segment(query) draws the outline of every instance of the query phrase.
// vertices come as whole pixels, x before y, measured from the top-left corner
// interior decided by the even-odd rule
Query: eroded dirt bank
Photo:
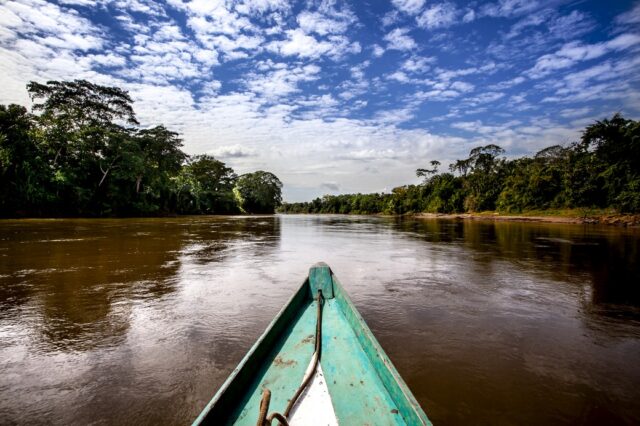
[[[620,214],[600,215],[591,215],[582,217],[566,216],[517,215],[507,215],[496,213],[471,213],[449,214],[427,213],[421,213],[413,215],[417,218],[463,219],[483,220],[504,221],[536,222],[557,223],[592,224],[602,224],[620,226],[640,226],[640,215],[624,215]]]

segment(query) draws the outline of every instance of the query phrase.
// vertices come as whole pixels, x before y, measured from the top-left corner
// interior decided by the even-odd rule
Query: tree
[[[77,80],[69,82],[49,81],[45,84],[34,82],[27,84],[27,89],[34,103],[33,110],[40,113],[37,118],[43,137],[44,154],[52,170],[56,196],[60,210],[73,214],[102,214],[107,193],[105,185],[105,181],[122,157],[118,145],[129,141],[134,131],[124,126],[138,124],[132,106],[132,100],[126,92],[118,88],[98,85],[82,80]]]
[[[245,174],[239,177],[234,189],[234,193],[239,206],[243,212],[252,213],[273,213],[277,207],[281,205],[282,199],[281,193],[282,183],[275,175],[269,172],[261,171]]]
[[[506,161],[502,158],[498,157],[506,152],[500,147],[494,144],[490,144],[485,146],[472,149],[469,156],[466,160],[460,160],[454,164],[453,170],[457,170],[461,172],[464,178],[464,184],[467,191],[467,195],[465,199],[465,209],[471,211],[491,210],[495,209],[497,198],[501,191],[502,177],[503,167]]]
[[[238,209],[233,191],[237,178],[235,172],[220,161],[209,155],[199,155],[191,158],[182,169],[175,181],[179,212],[190,213],[223,214],[237,213]]]
[[[137,155],[140,160],[138,164],[143,166],[126,174],[128,179],[135,178],[135,193],[142,209],[158,209],[166,211],[170,209],[168,201],[171,197],[172,185],[172,178],[178,175],[187,156],[181,149],[182,145],[182,140],[177,133],[169,130],[165,126],[160,125],[149,129],[140,130],[135,134],[138,150]]]
[[[89,124],[106,125],[112,123],[116,120],[121,120],[131,125],[138,124],[132,105],[132,100],[126,91],[116,87],[103,86],[91,83],[85,80],[64,81],[48,81],[45,85],[32,81],[27,85],[27,89],[34,103],[33,107],[34,111],[42,111],[42,117],[46,122],[57,123],[64,123],[68,129],[81,128]],[[36,100],[43,100],[37,103]]]
[[[580,145],[585,152],[593,152],[592,167],[592,172],[595,173],[596,185],[600,191],[596,192],[596,198],[590,201],[603,205],[610,205],[624,211],[637,211],[640,207],[640,194],[638,190],[640,186],[640,122],[625,119],[619,114],[615,114],[612,118],[599,121],[587,127],[583,133]]]
[[[429,169],[420,168],[416,170],[416,176],[425,178],[425,182],[429,177],[436,174],[441,163],[436,160],[434,160],[430,162],[430,163],[432,167],[433,168]]]
[[[13,104],[8,106],[0,105],[0,216],[12,216],[16,214],[26,214],[31,211],[41,209],[46,206],[49,201],[47,190],[51,178],[51,174],[41,154],[34,120],[24,107]]]

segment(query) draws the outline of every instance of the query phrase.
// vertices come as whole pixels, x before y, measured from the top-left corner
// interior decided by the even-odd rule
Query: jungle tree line
[[[97,85],[83,80],[68,82],[50,81],[45,84],[31,82],[26,86],[33,103],[32,112],[19,105],[0,105],[0,216],[127,216],[177,214],[203,214],[272,213],[281,202],[281,183],[273,173],[261,171],[239,176],[221,161],[209,155],[188,156],[181,150],[182,140],[178,134],[161,125],[151,128],[140,128],[128,93],[120,88]]]
[[[423,178],[422,184],[397,187],[390,193],[327,195],[309,202],[283,204],[278,211],[289,213],[307,213],[398,214],[422,212],[447,213],[493,211],[516,213],[534,210],[577,208],[611,208],[624,213],[640,213],[640,122],[623,118],[620,114],[585,127],[580,140],[566,146],[550,146],[529,157],[506,159],[504,149],[494,144],[472,149],[468,157],[451,163],[448,172],[439,172],[440,161],[430,161],[430,167],[418,169],[416,175]]]

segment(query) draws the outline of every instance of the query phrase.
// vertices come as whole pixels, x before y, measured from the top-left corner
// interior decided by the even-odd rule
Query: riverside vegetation
[[[129,93],[118,88],[98,85],[82,80],[69,82],[50,81],[45,84],[31,82],[26,86],[33,103],[33,114],[21,105],[0,105],[0,216],[130,216],[176,214],[272,213],[281,202],[281,181],[272,173],[260,171],[239,176],[221,161],[209,155],[188,156],[181,150],[182,141],[178,134],[161,125],[146,129],[139,128]]]
[[[472,149],[468,158],[455,161],[446,173],[439,173],[440,161],[432,160],[429,167],[415,171],[423,180],[422,184],[400,186],[387,193],[327,195],[309,202],[282,204],[281,182],[273,173],[259,171],[239,176],[221,161],[209,155],[189,156],[181,150],[182,141],[178,134],[161,125],[145,129],[139,127],[128,93],[118,88],[98,85],[82,80],[69,82],[28,83],[27,89],[33,102],[32,114],[20,105],[0,105],[0,216],[133,216],[175,214],[273,213],[276,208],[283,213],[343,213],[360,214],[453,213],[495,211],[507,213],[544,212],[572,209],[587,212],[596,209],[608,209],[623,213],[640,213],[640,122],[626,119],[619,114],[586,127],[580,140],[566,146],[551,146],[530,157],[507,159],[502,148],[493,144]]]
[[[580,140],[565,146],[556,145],[541,150],[532,157],[506,159],[504,149],[494,144],[472,149],[468,158],[455,161],[449,168],[449,172],[439,173],[440,161],[431,161],[430,167],[416,170],[417,176],[425,178],[421,184],[400,186],[388,193],[327,195],[309,202],[297,203],[284,203],[278,210],[284,213],[343,213],[360,214],[453,213],[495,211],[506,213],[545,212],[573,209],[584,214],[605,210],[621,213],[640,213],[640,122],[627,119],[616,113],[612,118],[596,122],[586,127]]]

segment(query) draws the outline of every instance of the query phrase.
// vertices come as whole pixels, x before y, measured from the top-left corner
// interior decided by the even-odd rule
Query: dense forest
[[[181,150],[182,141],[178,134],[160,125],[150,128],[140,128],[128,93],[118,88],[97,85],[83,80],[69,82],[50,81],[45,84],[32,82],[26,87],[33,102],[32,112],[19,105],[0,105],[0,217],[29,216],[124,216],[186,214],[272,213],[281,202],[281,181],[272,173],[260,171],[239,176],[222,162],[209,155],[189,156]]]
[[[328,195],[310,202],[281,204],[281,181],[272,173],[260,171],[239,176],[221,161],[209,155],[189,156],[183,152],[181,136],[160,125],[150,128],[140,128],[128,93],[118,88],[97,85],[83,80],[69,82],[50,81],[45,84],[32,82],[26,87],[33,102],[32,112],[19,105],[0,105],[0,216],[128,216],[182,214],[272,213],[276,208],[283,213],[312,213],[399,214],[423,212],[444,213],[492,211],[515,213],[536,210],[575,208],[609,208],[624,213],[640,213],[640,122],[627,119],[618,114],[585,127],[580,140],[566,146],[551,146],[530,157],[507,159],[501,147],[492,144],[473,149],[467,158],[453,162],[447,172],[439,172],[440,162],[433,160],[429,167],[416,170],[423,183],[394,188],[391,193]]]
[[[626,119],[617,113],[610,119],[595,122],[584,130],[580,141],[564,146],[551,146],[540,151],[532,157],[506,159],[504,149],[492,144],[471,150],[468,158],[455,161],[446,172],[439,172],[440,161],[430,161],[430,167],[416,170],[417,176],[423,178],[422,184],[396,187],[390,193],[327,195],[309,202],[283,204],[278,211],[285,213],[304,213],[399,214],[423,212],[444,213],[495,211],[510,213],[519,213],[533,210],[610,208],[623,213],[640,213],[640,122]]]

